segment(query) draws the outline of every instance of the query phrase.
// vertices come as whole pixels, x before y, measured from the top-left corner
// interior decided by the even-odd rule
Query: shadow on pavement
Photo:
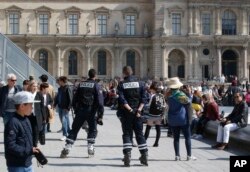
[[[227,160],[228,162],[229,158],[216,158],[214,159],[207,159],[210,160]]]
[[[103,166],[118,167],[123,167],[123,165],[119,164],[90,164],[76,163],[65,163],[61,164],[63,163],[58,164],[54,163],[50,163],[47,165],[52,166],[59,166],[61,167],[66,166],[70,167],[74,166],[78,167],[81,166],[94,167],[99,166]]]
[[[121,145],[95,145],[95,147],[111,147],[109,148],[114,147],[124,147]],[[74,147],[86,147],[86,145],[77,145]]]

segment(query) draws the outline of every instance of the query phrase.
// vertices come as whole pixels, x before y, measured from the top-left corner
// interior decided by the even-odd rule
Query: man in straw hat
[[[191,97],[186,95],[184,92],[180,91],[180,87],[184,86],[183,85],[180,81],[178,77],[173,77],[175,78],[170,78],[167,82],[167,84],[170,89],[170,96],[168,97],[168,101],[167,101],[169,106],[168,115],[168,120],[172,130],[174,139],[175,158],[176,162],[180,160],[179,141],[180,137],[180,130],[184,134],[187,153],[187,160],[196,160],[196,158],[192,156],[191,151],[191,140],[190,125],[190,121],[189,116],[191,105]],[[188,89],[190,94],[191,91]]]

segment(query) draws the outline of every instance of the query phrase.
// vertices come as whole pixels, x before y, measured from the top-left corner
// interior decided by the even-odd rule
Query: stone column
[[[90,53],[90,49],[91,49],[89,45],[86,45],[85,47],[86,53],[87,63],[86,68],[87,66],[87,72],[93,65],[92,63],[91,65],[90,57],[91,59],[90,55],[91,57]]]
[[[162,51],[161,55],[162,53],[162,77],[164,78],[168,78],[168,64],[166,64],[165,54],[166,48],[166,46],[165,45],[161,45]]]
[[[57,49],[57,76],[61,76],[62,75],[62,71],[63,67],[61,63],[61,47],[57,45],[56,47]]]
[[[222,74],[222,59],[221,55],[222,57],[221,52],[221,47],[217,47],[217,60],[218,58],[217,63],[218,61],[217,66],[218,64],[217,68],[218,72],[218,76],[221,76]]]
[[[196,6],[194,9],[194,20],[193,18],[194,22],[194,29],[193,27],[194,31],[193,33],[195,34],[198,34],[198,21],[199,17],[198,13],[198,9]]]
[[[188,10],[189,14],[189,18],[188,22],[190,23],[188,23],[189,25],[188,29],[189,27],[188,31],[189,29],[189,34],[193,34],[193,7],[189,7],[189,12]]]
[[[243,68],[243,78],[247,78],[248,74],[247,76],[247,59],[248,55],[247,51],[247,47],[243,47],[243,66],[242,64]]]
[[[248,19],[247,13],[245,8],[240,9],[242,10],[241,13],[241,23],[239,24],[241,29],[240,32],[241,35],[247,35],[247,24],[248,26],[247,17]]]
[[[34,59],[34,57],[32,57],[32,53],[31,48],[32,47],[30,43],[27,43],[26,46],[26,52],[29,57],[29,58]]]
[[[194,78],[193,77],[193,48],[191,45],[189,48],[189,53],[188,64],[187,68],[188,66],[188,79]]]
[[[193,64],[193,76],[195,79],[199,79],[199,73],[198,69],[199,67],[198,52],[198,47],[194,47],[194,51]]]
[[[215,35],[221,35],[221,21],[220,8],[218,7],[215,8],[216,12],[216,22],[215,20],[216,24]]]
[[[141,63],[142,63],[140,67],[141,67],[141,71],[143,71],[141,73],[142,77],[147,77],[148,62],[147,60],[148,58],[148,47],[143,47],[143,58],[141,59]]]

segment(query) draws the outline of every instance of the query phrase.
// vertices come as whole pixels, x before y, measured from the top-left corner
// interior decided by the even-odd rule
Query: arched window
[[[69,52],[68,63],[68,74],[71,75],[77,75],[77,52],[75,51],[71,51]]]
[[[98,75],[106,75],[106,52],[104,51],[98,51]]]
[[[223,15],[222,18],[222,34],[225,35],[236,35],[236,16],[232,11],[228,10],[226,10]]]
[[[40,50],[39,53],[39,62],[38,62],[41,67],[45,70],[48,71],[48,52],[45,50]]]
[[[126,52],[126,64],[127,66],[131,66],[132,69],[135,75],[135,51],[132,51],[130,50]]]

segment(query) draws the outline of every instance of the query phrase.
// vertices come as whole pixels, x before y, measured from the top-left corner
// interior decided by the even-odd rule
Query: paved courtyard
[[[232,155],[246,155],[250,153],[240,149],[232,148],[227,151],[220,151],[211,149],[209,145],[214,144],[214,140],[202,139],[204,140],[192,140],[193,155],[197,157],[198,161],[185,161],[186,157],[186,153],[183,138],[181,141],[181,157],[184,161],[174,162],[174,156],[173,142],[172,138],[166,137],[167,133],[166,129],[163,129],[159,147],[152,147],[155,137],[155,132],[154,127],[151,131],[148,141],[149,153],[149,167],[141,166],[138,159],[140,155],[137,148],[133,148],[131,166],[131,168],[123,167],[122,156],[122,142],[120,122],[116,117],[115,112],[106,107],[105,111],[104,122],[104,126],[98,126],[98,136],[96,142],[96,155],[92,158],[88,158],[87,154],[86,139],[86,133],[83,129],[79,132],[78,139],[75,144],[67,159],[60,159],[59,156],[65,142],[59,140],[62,136],[62,133],[55,132],[60,129],[60,123],[57,115],[55,122],[52,126],[52,133],[47,133],[46,138],[46,145],[40,147],[41,149],[48,158],[49,163],[42,168],[37,166],[35,158],[33,160],[33,166],[36,172],[44,171],[51,172],[71,172],[94,171],[98,172],[103,171],[115,171],[113,172],[122,171],[144,171],[144,172],[148,171],[153,172],[153,171],[188,172],[186,171],[195,172],[214,172],[229,171],[229,157]],[[0,172],[6,171],[6,163],[4,156],[3,133],[3,124],[1,119],[0,126],[0,160],[1,164],[0,168]],[[229,109],[225,108],[226,113]]]

